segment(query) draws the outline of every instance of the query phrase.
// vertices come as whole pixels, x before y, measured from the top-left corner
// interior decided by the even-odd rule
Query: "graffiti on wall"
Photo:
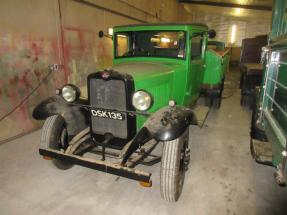
[[[90,30],[73,27],[63,27],[63,44],[59,45],[58,38],[42,38],[30,36],[18,37],[11,34],[0,34],[1,45],[0,50],[0,118],[6,114],[12,109],[19,104],[24,97],[29,94],[46,75],[50,64],[57,63],[63,58],[64,70],[53,73],[49,80],[44,83],[31,97],[12,114],[5,119],[4,122],[0,122],[1,130],[0,137],[0,141],[16,134],[21,133],[25,133],[39,127],[39,123],[32,119],[31,114],[33,109],[41,100],[50,96],[55,92],[55,89],[60,87],[64,84],[66,79],[70,82],[80,86],[83,90],[83,96],[86,96],[86,78],[88,74],[111,66],[112,62],[112,54],[111,47],[113,42],[109,39],[99,39],[98,34]],[[19,126],[19,122],[21,122],[23,126]],[[13,132],[10,131],[13,127]]]
[[[24,97],[28,95],[38,84],[48,72],[49,64],[59,61],[58,45],[57,38],[53,40],[46,38],[35,38],[31,35],[18,37],[11,33],[5,34],[1,33],[0,36],[1,43],[0,50],[0,119],[4,116],[20,103]],[[37,123],[31,119],[31,113],[33,108],[40,98],[44,98],[53,92],[56,87],[62,85],[64,80],[64,75],[60,73],[52,75],[50,80],[45,82],[35,93],[35,94],[22,105],[12,114],[6,117],[1,123],[5,124],[5,126],[1,126],[0,141],[6,137],[10,133],[26,132],[34,129],[37,127]],[[21,122],[21,126],[14,126]]]
[[[99,39],[97,33],[90,30],[73,27],[65,27],[63,35],[64,35],[64,47],[65,69],[69,77],[69,81],[77,85],[82,87],[86,86],[86,81],[87,75],[91,73],[111,66],[112,63],[111,46],[112,43],[110,39]]]

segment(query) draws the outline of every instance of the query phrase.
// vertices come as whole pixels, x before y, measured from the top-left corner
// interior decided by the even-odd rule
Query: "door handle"
[[[203,64],[202,67],[205,68],[206,68],[206,64]]]

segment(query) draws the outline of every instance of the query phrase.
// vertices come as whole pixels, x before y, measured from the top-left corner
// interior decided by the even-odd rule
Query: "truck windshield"
[[[132,31],[130,32],[119,32],[115,34],[115,55],[117,58],[122,57],[158,57],[177,58],[181,58],[181,59],[185,58],[185,31]]]

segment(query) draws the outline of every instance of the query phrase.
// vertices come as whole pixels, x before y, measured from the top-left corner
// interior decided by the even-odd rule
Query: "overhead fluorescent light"
[[[237,27],[234,23],[232,26],[231,36],[231,40],[230,41],[233,45],[235,43],[236,35],[236,29]]]
[[[242,9],[240,8],[235,8],[235,14],[237,15],[241,15],[242,11]]]

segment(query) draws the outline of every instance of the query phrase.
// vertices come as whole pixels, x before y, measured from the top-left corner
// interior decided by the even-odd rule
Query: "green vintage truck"
[[[208,37],[214,37],[216,33],[203,24],[148,24],[115,27],[113,36],[114,48],[114,64],[112,68],[90,74],[87,79],[88,98],[83,98],[78,87],[71,84],[67,84],[57,91],[55,96],[41,102],[35,109],[33,113],[34,119],[45,120],[39,152],[44,158],[51,159],[55,167],[62,169],[68,169],[75,164],[139,181],[144,186],[151,186],[151,173],[133,168],[139,164],[151,165],[161,161],[160,176],[160,182],[161,196],[168,201],[177,201],[182,191],[185,172],[189,162],[190,154],[188,146],[189,134],[189,125],[197,125],[198,122],[192,108],[200,94],[205,67],[206,52]],[[151,153],[155,147],[159,144],[163,145],[162,155],[155,155]],[[87,152],[97,154],[102,159],[94,159],[84,156]]]
[[[205,61],[206,67],[205,67],[203,80],[201,86],[201,91],[203,95],[205,95],[207,105],[212,107],[216,109],[220,108],[222,98],[222,94],[224,87],[225,74],[229,67],[230,55],[230,49],[225,47],[225,43],[220,41],[208,41],[208,47],[206,51]]]
[[[264,66],[263,79],[261,86],[257,89],[256,104],[253,108],[250,137],[251,135],[251,152],[254,158],[258,163],[272,166],[276,168],[276,170],[274,174],[276,182],[281,186],[286,186],[287,162],[287,15],[286,17],[287,4],[287,0],[276,0],[273,5],[273,14],[271,31],[269,35],[269,42],[267,46],[263,48],[262,55],[262,61]]]

